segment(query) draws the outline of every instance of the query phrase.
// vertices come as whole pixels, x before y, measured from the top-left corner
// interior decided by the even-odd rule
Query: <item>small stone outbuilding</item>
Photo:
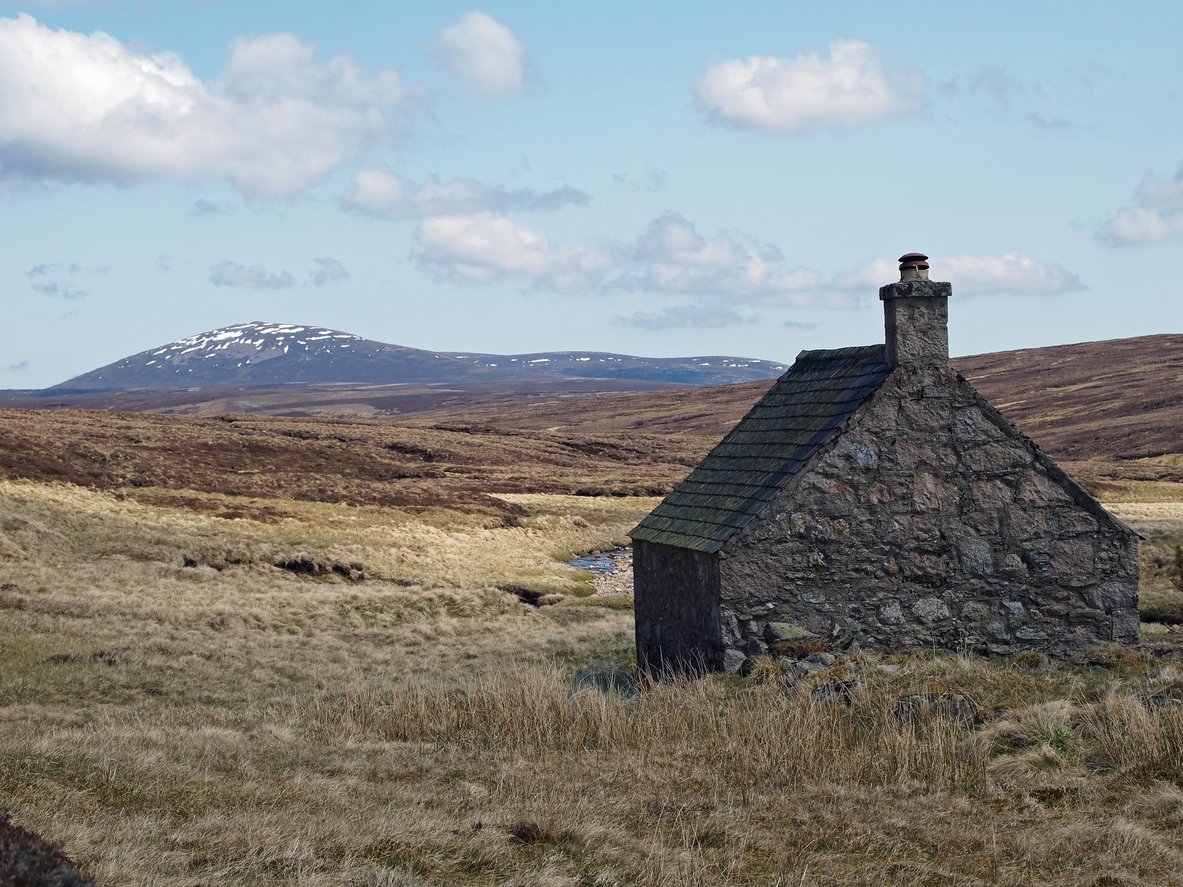
[[[632,531],[637,653],[640,666],[651,671],[740,670],[747,659],[789,646],[819,650],[924,648],[1001,655],[1030,650],[1062,658],[1101,643],[1138,641],[1138,535],[1110,514],[948,365],[948,283],[928,280],[926,257],[913,253],[901,259],[901,281],[882,287],[887,344],[800,353],[794,364],[696,469]]]

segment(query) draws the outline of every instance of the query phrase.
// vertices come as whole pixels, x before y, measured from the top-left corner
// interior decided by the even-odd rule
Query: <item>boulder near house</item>
[[[929,280],[926,256],[910,253],[901,259],[901,280],[879,289],[885,312],[886,345],[806,351],[694,471],[630,533],[633,540],[637,653],[640,665],[651,671],[739,670],[747,659],[790,646],[826,649],[926,647],[999,656],[1029,649],[1061,657],[1104,642],[1138,641],[1138,535],[1110,514],[948,365],[948,283]]]

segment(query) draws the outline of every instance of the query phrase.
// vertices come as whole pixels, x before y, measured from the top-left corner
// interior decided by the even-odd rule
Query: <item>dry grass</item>
[[[1181,484],[1132,484],[1125,489],[1128,500],[1109,504],[1115,514],[1135,527],[1143,536],[1141,547],[1141,609],[1144,620],[1175,626],[1183,625],[1183,580],[1174,562],[1175,546],[1183,544],[1183,495],[1180,491]]]
[[[723,677],[650,686],[634,699],[567,691],[575,671],[594,659],[629,660],[632,615],[585,596],[587,581],[558,560],[617,542],[653,500],[505,493],[494,505],[383,507],[161,487],[110,491],[0,480],[0,803],[19,824],[64,842],[67,852],[106,885],[528,885],[1183,884],[1183,705],[1178,636],[1160,628],[1144,649],[1097,651],[1081,663],[1050,664],[1031,656],[1003,664],[948,656],[846,657],[787,694],[770,668],[759,681]],[[982,723],[895,717],[900,695],[962,692],[978,702]],[[1145,533],[1150,556],[1183,534],[1176,510],[1127,503],[1118,510]],[[812,702],[812,687],[854,677],[862,683],[848,701]],[[555,606],[525,607],[505,587],[529,588],[560,600]],[[326,565],[323,575],[296,574],[273,564],[294,561]]]

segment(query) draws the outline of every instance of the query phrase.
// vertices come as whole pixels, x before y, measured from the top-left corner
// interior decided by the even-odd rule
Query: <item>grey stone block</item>
[[[992,575],[994,571],[993,552],[989,540],[974,536],[965,538],[959,543],[958,548],[962,570],[970,576],[982,577]]]
[[[1081,593],[1087,603],[1092,607],[1108,612],[1124,609],[1136,608],[1138,601],[1138,591],[1136,586],[1128,582],[1112,581],[1082,588]]]
[[[951,617],[951,612],[945,602],[935,597],[925,597],[916,601],[911,608],[914,615],[922,622],[929,624]]]
[[[1139,612],[1135,609],[1114,610],[1111,616],[1111,640],[1118,643],[1129,644],[1137,642],[1140,634]]]
[[[816,641],[821,639],[817,634],[797,624],[784,622],[770,622],[765,626],[763,634],[765,640],[769,643],[785,641]]]
[[[744,652],[733,647],[729,647],[724,651],[723,658],[723,671],[733,674],[739,674],[747,658]]]
[[[904,622],[904,614],[899,600],[889,600],[877,609],[877,617],[880,622],[885,625],[898,625]]]

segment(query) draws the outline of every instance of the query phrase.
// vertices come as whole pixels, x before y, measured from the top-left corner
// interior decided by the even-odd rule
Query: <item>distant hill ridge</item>
[[[724,356],[699,356],[680,358],[650,358],[590,351],[571,351],[508,355],[462,352],[434,352],[369,340],[360,336],[323,327],[255,321],[212,330],[135,354],[53,386],[50,390],[96,390],[173,389],[291,385],[421,383],[470,383],[541,377],[599,379],[624,379],[704,386],[771,379],[785,372],[787,365],[761,359]]]

